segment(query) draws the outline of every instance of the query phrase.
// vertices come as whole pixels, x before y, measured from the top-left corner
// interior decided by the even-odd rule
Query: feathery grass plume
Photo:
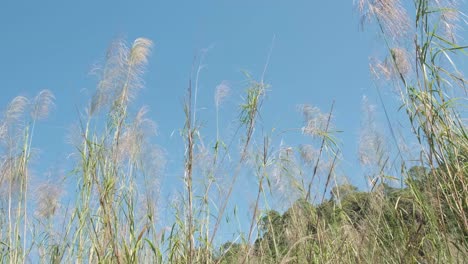
[[[458,37],[457,35],[457,31],[459,27],[458,23],[459,19],[459,16],[457,11],[451,10],[446,10],[448,11],[444,11],[443,15],[441,17],[442,28],[443,36],[449,39],[453,43],[457,42]]]
[[[92,98],[89,110],[89,114],[92,115],[98,112],[102,109],[109,106],[114,101],[115,101],[118,95],[118,89],[123,86],[122,76],[126,74],[125,67],[126,69],[126,60],[128,49],[124,41],[122,40],[116,40],[108,48],[104,64],[101,68],[97,66],[92,72],[98,74],[100,79],[95,93]]]
[[[140,76],[144,71],[146,65],[148,61],[148,57],[151,51],[152,41],[148,39],[144,38],[137,38],[130,49],[126,63],[126,68],[127,74],[126,79],[124,85],[121,89],[120,94],[120,99],[122,103],[125,102],[125,103],[134,98],[136,91],[137,90],[143,87],[142,80]]]
[[[359,141],[359,160],[362,166],[379,166],[384,164],[382,164],[386,151],[385,140],[383,136],[379,131],[375,119],[376,106],[369,103],[368,99],[365,95],[362,99],[362,106],[363,120],[361,124],[361,129]]]
[[[390,49],[390,54],[383,62],[376,59],[372,59],[369,65],[372,75],[377,79],[394,80],[398,80],[407,79],[409,75],[413,73],[413,69],[412,65],[408,51],[402,48],[397,47]]]
[[[118,96],[112,105],[110,115],[112,118],[112,123],[115,125],[114,136],[115,147],[119,147],[120,136],[125,125],[125,121],[127,117],[127,108],[128,104],[135,96],[137,90],[143,87],[141,75],[147,62],[147,57],[149,54],[152,43],[149,39],[139,38],[134,41],[133,45],[129,51],[125,61],[125,72],[123,76],[123,85],[118,90]]]
[[[143,70],[139,67],[144,67],[148,62],[148,57],[151,51],[151,46],[152,48],[153,43],[151,40],[144,38],[137,38],[134,42],[131,49],[129,63],[131,66],[136,67],[135,70]]]
[[[404,37],[408,32],[410,28],[410,20],[407,13],[400,0],[357,0],[357,5],[358,9],[362,16],[362,24],[366,23],[372,18],[376,18],[381,27],[383,31],[387,34],[394,40],[399,40],[399,38]]]
[[[140,161],[142,165],[142,171],[146,174],[155,177],[159,174],[162,173],[167,163],[167,154],[164,149],[157,145],[147,143],[142,146],[142,153],[145,154],[140,157]]]
[[[119,143],[118,153],[117,154],[118,160],[122,160],[129,159],[135,162],[139,160],[143,155],[142,149],[147,142],[145,142],[148,136],[155,135],[157,134],[155,122],[147,118],[146,115],[148,111],[148,107],[141,107],[130,126],[126,128]]]
[[[16,96],[10,103],[7,108],[5,115],[5,121],[6,125],[9,125],[15,122],[19,121],[29,105],[29,99],[23,96]]]
[[[4,156],[0,156],[0,190],[3,190],[0,192],[0,196],[5,196],[4,198],[8,197],[8,189],[10,188],[15,190],[19,188],[18,184],[19,184],[18,174],[16,173],[17,165],[18,161],[16,157],[10,157],[7,155],[2,155]]]
[[[299,151],[301,159],[305,164],[310,165],[312,164],[315,159],[318,155],[318,150],[314,148],[314,146],[307,144],[303,144],[299,146]]]
[[[304,117],[304,121],[305,125],[302,129],[302,133],[310,136],[314,138],[320,139],[321,143],[319,148],[319,152],[314,166],[312,175],[307,186],[307,192],[305,197],[306,201],[310,199],[312,185],[317,175],[319,170],[322,166],[323,160],[321,160],[323,152],[329,152],[335,157],[333,164],[336,160],[339,150],[336,142],[331,132],[333,131],[333,124],[332,120],[333,116],[334,102],[333,102],[329,113],[327,114],[322,113],[317,107],[313,107],[307,104],[303,105],[299,105],[298,108],[301,110]]]
[[[4,154],[0,160],[0,171],[1,169],[0,183],[7,182],[10,187],[10,191],[19,189],[21,173],[19,173],[22,165],[24,152],[20,154],[23,150],[23,140],[24,132],[23,130],[25,125],[23,120],[30,103],[29,99],[23,96],[16,96],[9,104],[4,114],[2,122],[0,124],[0,147],[4,147]]]
[[[228,82],[227,81],[223,81],[218,85],[216,87],[214,99],[216,108],[219,108],[225,98],[229,96],[231,90]]]
[[[104,107],[107,107],[111,104],[125,104],[135,96],[135,92],[143,86],[140,76],[143,72],[148,60],[152,45],[152,41],[145,38],[139,38],[134,41],[133,45],[129,48],[125,42],[121,40],[115,41],[108,50],[105,62],[100,74],[100,81],[95,94],[92,99],[89,111],[90,115],[92,115]]]
[[[295,155],[294,151],[292,147],[287,145],[282,141],[281,142],[279,148],[276,153],[272,153],[274,154],[272,155],[277,157],[272,157],[272,159],[269,163],[273,166],[278,165],[282,170],[287,171],[291,171],[291,174],[293,169],[292,167],[291,169],[291,165],[295,160]],[[277,174],[276,177],[272,175],[272,179],[276,180],[278,184],[281,180],[281,174]]]
[[[439,17],[441,25],[442,31],[442,35],[450,41],[456,43],[458,38],[457,31],[460,27],[459,23],[461,22],[461,17],[465,17],[467,16],[458,10],[459,2],[458,0],[432,0],[435,4],[435,13],[441,12]],[[463,18],[463,22],[467,23],[467,21]]]
[[[201,171],[201,175],[207,176],[211,174],[213,168],[212,167],[213,163],[212,165],[213,156],[208,147],[203,143],[202,138],[201,140],[200,138],[199,143],[196,147],[196,150],[194,154],[194,168],[196,168]]]
[[[228,97],[230,93],[230,87],[227,81],[222,81],[216,88],[214,97],[216,112],[216,147],[215,147],[217,152],[218,151],[219,137],[219,110],[220,106],[226,97]]]
[[[75,147],[80,145],[83,144],[83,136],[80,125],[78,122],[75,122],[68,126],[66,130],[67,130],[65,138],[65,143],[69,144],[71,146]],[[72,153],[69,155],[73,155],[76,153]]]
[[[324,114],[319,108],[306,104],[302,105],[297,106],[303,114],[305,126],[302,129],[302,133],[314,137],[321,137],[327,133],[327,127],[329,116],[328,114]],[[328,131],[330,128],[328,125]]]
[[[393,74],[391,75],[405,76],[411,72],[412,71],[411,62],[410,64],[409,54],[405,49],[401,48],[393,48],[391,49],[390,50],[390,54],[392,59],[393,65],[392,70],[393,68]]]
[[[39,217],[47,219],[53,216],[60,207],[60,197],[62,193],[61,189],[58,185],[51,183],[44,183],[37,186],[36,193],[36,206],[35,215]]]
[[[383,62],[376,58],[372,58],[370,59],[369,68],[371,73],[373,77],[377,80],[382,79],[386,80],[390,80],[392,75],[392,69],[388,64],[386,60],[383,61]]]
[[[289,202],[297,199],[300,193],[291,192],[295,189],[299,180],[298,177],[300,177],[300,168],[297,161],[294,149],[291,146],[285,145],[282,141],[278,149],[274,154],[273,152],[270,168],[270,175],[268,181],[270,189],[270,193],[276,193],[276,191],[280,194],[285,195],[284,202]],[[275,192],[271,191],[274,190]]]
[[[49,114],[51,110],[51,109],[54,105],[54,100],[55,98],[51,91],[47,90],[43,90],[39,92],[39,93],[34,99],[32,106],[31,116],[33,120],[38,120],[46,118]]]
[[[6,122],[5,122],[2,120],[0,120],[0,143],[4,140],[5,140],[7,133],[7,127]]]

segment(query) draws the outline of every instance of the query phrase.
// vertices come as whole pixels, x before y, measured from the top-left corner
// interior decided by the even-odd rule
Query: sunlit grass
[[[163,150],[152,144],[151,138],[156,135],[156,123],[147,118],[148,107],[133,112],[130,106],[143,86],[143,76],[153,42],[140,37],[130,45],[120,40],[111,45],[101,68],[97,70],[99,81],[95,92],[80,118],[74,137],[74,167],[66,176],[73,184],[72,203],[61,205],[62,180],[45,182],[36,189],[31,186],[31,160],[35,158],[34,144],[35,124],[48,116],[53,107],[55,98],[49,90],[43,90],[35,98],[15,97],[6,108],[0,120],[0,257],[2,263],[40,262],[45,263],[463,263],[468,257],[468,134],[461,110],[464,102],[448,96],[453,89],[466,93],[466,81],[458,70],[452,57],[466,55],[468,47],[456,43],[455,33],[457,17],[462,17],[453,1],[414,0],[416,14],[412,18],[399,0],[358,0],[358,8],[363,14],[363,22],[377,24],[386,50],[385,59],[372,59],[371,71],[378,90],[392,87],[400,97],[401,111],[405,113],[418,148],[407,152],[400,146],[392,123],[387,119],[391,137],[386,138],[383,129],[376,123],[375,108],[367,99],[363,100],[363,120],[357,157],[364,169],[369,189],[364,191],[349,184],[338,175],[341,153],[334,117],[334,102],[327,112],[306,104],[298,107],[305,119],[301,129],[287,129],[288,133],[302,133],[308,140],[296,146],[274,145],[275,131],[261,127],[262,107],[266,102],[270,86],[248,74],[235,128],[231,138],[224,138],[220,132],[223,102],[232,92],[227,81],[215,88],[214,101],[216,132],[212,140],[202,134],[201,116],[197,114],[198,79],[201,67],[193,74],[196,80],[189,80],[184,105],[185,118],[179,135],[185,143],[180,193],[170,206],[173,223],[159,223],[158,182],[165,159]],[[233,193],[238,187],[241,174],[250,171],[256,182],[246,230],[239,229],[233,240],[227,242],[221,230],[237,219],[239,213]],[[279,211],[278,199],[289,205],[286,211]],[[418,153],[418,158],[404,158]]]

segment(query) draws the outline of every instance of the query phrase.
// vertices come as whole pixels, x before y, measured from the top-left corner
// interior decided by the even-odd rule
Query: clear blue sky
[[[296,108],[297,104],[312,104],[327,112],[335,99],[335,123],[337,128],[344,131],[340,136],[344,157],[340,169],[357,184],[362,184],[357,155],[361,103],[362,95],[368,95],[374,103],[378,104],[368,69],[369,57],[379,55],[381,43],[374,32],[363,33],[359,29],[359,16],[351,1],[253,1],[249,0],[229,1],[1,1],[0,6],[0,70],[1,90],[0,105],[3,109],[16,94],[32,96],[42,89],[48,88],[56,95],[56,107],[50,118],[38,126],[34,145],[41,150],[40,160],[42,170],[61,164],[72,148],[64,143],[69,126],[78,120],[78,112],[83,110],[97,83],[96,77],[89,74],[94,64],[102,60],[111,41],[121,36],[130,42],[139,36],[154,40],[154,47],[145,76],[145,87],[135,105],[149,105],[151,118],[157,122],[159,134],[154,140],[167,150],[168,167],[165,184],[182,185],[180,168],[174,168],[183,156],[183,146],[179,136],[171,137],[173,131],[176,136],[183,123],[182,99],[186,90],[194,56],[202,49],[211,47],[204,60],[205,67],[200,77],[199,116],[206,128],[212,128],[214,123],[213,93],[216,85],[225,79],[232,84],[233,94],[228,100],[226,109],[234,109],[244,88],[240,83],[245,79],[241,71],[246,69],[259,79],[275,35],[274,45],[265,79],[271,86],[262,117],[264,128],[288,129],[300,127],[302,118]],[[293,144],[305,139],[296,134],[284,137],[286,143]],[[397,103],[391,92],[386,92],[385,99],[394,111]],[[225,111],[221,116],[227,123],[237,116],[231,111]],[[212,137],[212,129],[204,129]]]

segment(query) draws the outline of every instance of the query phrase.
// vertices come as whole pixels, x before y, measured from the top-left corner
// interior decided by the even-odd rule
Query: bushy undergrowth
[[[262,78],[258,81],[249,75],[239,114],[238,127],[232,138],[224,139],[219,134],[219,111],[230,89],[227,83],[220,84],[215,93],[216,137],[211,143],[202,134],[197,116],[198,70],[188,84],[184,108],[186,121],[180,134],[185,144],[182,188],[179,198],[172,204],[174,221],[165,228],[158,222],[158,178],[164,164],[164,152],[150,140],[155,131],[155,124],[146,117],[147,108],[131,112],[129,107],[142,85],[142,77],[152,46],[151,40],[139,38],[129,46],[118,40],[109,48],[96,91],[79,122],[74,143],[75,166],[66,180],[75,181],[73,203],[65,207],[60,205],[61,182],[45,182],[36,191],[30,184],[30,160],[34,157],[33,144],[35,123],[48,116],[55,98],[50,91],[44,90],[34,98],[16,97],[7,107],[0,122],[0,259],[2,263],[40,262],[47,263],[365,263],[464,263],[468,257],[468,135],[463,117],[464,102],[447,95],[466,92],[466,81],[453,62],[466,55],[468,47],[457,44],[455,28],[466,25],[465,15],[458,10],[454,1],[414,0],[414,17],[396,0],[358,0],[357,4],[364,25],[378,30],[387,55],[384,59],[372,59],[370,66],[377,89],[393,87],[400,97],[401,106],[418,146],[410,151],[401,147],[392,122],[388,120],[391,138],[389,143],[375,125],[372,106],[365,101],[359,158],[370,184],[366,192],[338,179],[336,169],[339,165],[340,153],[333,122],[333,103],[328,113],[308,105],[299,106],[305,118],[301,133],[311,138],[310,143],[296,146],[274,145],[270,134],[259,134],[259,118],[269,87]],[[235,217],[230,211],[239,176],[247,171],[254,173],[257,182],[247,230],[238,230],[237,239],[227,242],[220,234],[226,218]],[[284,196],[292,200],[286,211],[278,212],[273,202]],[[386,145],[397,145],[395,151],[389,151]],[[416,161],[410,157],[415,153],[419,156]]]

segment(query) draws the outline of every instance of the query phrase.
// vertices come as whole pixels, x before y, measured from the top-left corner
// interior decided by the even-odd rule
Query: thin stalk
[[[266,176],[266,171],[268,155],[268,140],[265,136],[264,140],[263,153],[262,157],[261,172],[262,170],[259,180],[259,185],[256,198],[253,215],[251,220],[250,227],[249,229],[247,242],[250,244],[251,238],[253,231],[254,226],[256,222],[257,215],[259,204],[260,196],[263,191],[263,183],[264,179]],[[249,246],[249,249],[242,263],[246,263],[248,260],[250,253],[252,247]]]
[[[188,199],[188,217],[188,231],[187,235],[188,247],[188,263],[193,263],[194,246],[193,227],[193,191],[192,187],[193,181],[193,162],[194,140],[194,133],[195,131],[192,127],[192,122],[191,118],[193,109],[191,103],[192,97],[191,80],[189,83],[187,98],[185,106],[186,122],[185,121],[186,139],[186,149],[185,168],[184,177],[186,184]]]
[[[321,145],[319,150],[319,154],[314,167],[313,174],[310,181],[308,185],[307,192],[305,199],[307,201],[309,200],[311,193],[311,188],[314,180],[317,174],[319,165],[321,160],[322,153],[326,144],[326,136],[322,134],[322,140]],[[333,100],[329,115],[328,116],[326,125],[324,133],[328,133],[334,106],[335,102]]]

